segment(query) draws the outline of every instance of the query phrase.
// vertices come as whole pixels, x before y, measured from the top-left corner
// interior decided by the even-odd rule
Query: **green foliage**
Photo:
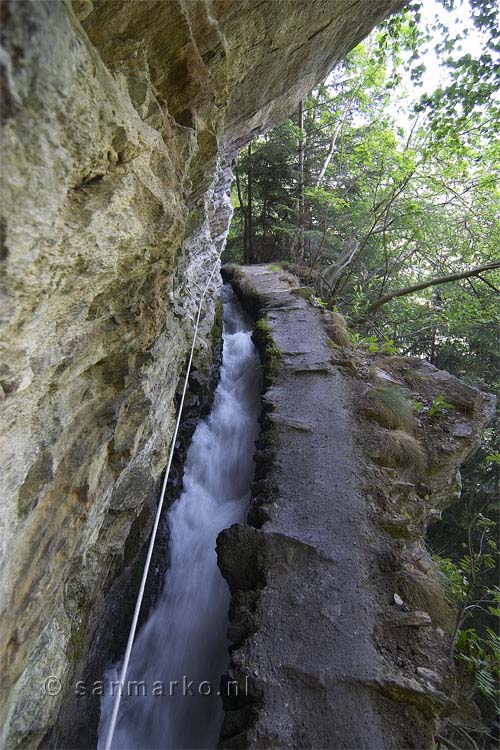
[[[473,628],[461,630],[456,645],[457,659],[466,663],[468,671],[472,674],[479,690],[484,696],[496,705],[500,692],[498,688],[500,677],[500,637],[490,628],[486,628],[486,637],[480,637]]]
[[[354,331],[351,337],[353,342],[356,346],[360,346],[365,347],[367,351],[371,353],[375,353],[380,351],[380,346],[376,336],[364,336]]]
[[[392,111],[414,106],[408,98],[402,99],[402,76],[408,68],[415,82],[419,81],[421,50],[435,38],[442,58],[460,78],[462,70],[474,70],[471,60],[452,57],[461,40],[452,39],[442,17],[434,29],[424,27],[418,2],[392,17],[356,48],[333,74],[304,100],[304,131],[300,131],[295,116],[253,143],[252,157],[243,151],[238,165],[244,203],[249,166],[252,170],[254,231],[259,261],[290,259],[315,271],[316,297],[361,320],[369,306],[390,290],[407,287],[429,277],[450,274],[497,259],[500,242],[500,141],[490,129],[498,126],[495,97],[484,98],[473,86],[466,90],[456,81],[449,98],[438,92],[431,106],[419,106],[420,112],[404,127],[394,122]],[[423,290],[410,298],[399,297],[380,309],[375,320],[359,326],[358,334],[370,351],[400,351],[425,358],[484,387],[500,388],[500,350],[496,345],[500,332],[498,305],[500,271],[477,278]],[[474,0],[469,21],[465,15],[462,36],[484,31],[485,53],[478,63],[486,76],[494,75],[494,29],[499,17],[489,6],[489,0]],[[241,210],[237,208],[228,246],[233,253],[236,242],[241,244],[242,223]],[[477,97],[465,119],[452,113],[462,96]],[[304,209],[300,212],[299,142],[304,146]]]
[[[357,332],[353,332],[351,335],[352,343],[358,346],[364,347],[368,352],[373,353],[379,352],[387,355],[395,354],[397,350],[392,340],[385,338],[382,342],[375,335],[366,335],[364,336]]]
[[[434,418],[442,416],[448,411],[454,408],[454,405],[446,400],[445,396],[439,394],[434,400],[429,410],[429,417]]]
[[[297,115],[252,142],[251,155],[246,148],[238,159],[239,193],[234,185],[231,199],[235,208],[225,259],[241,260],[250,183],[256,261],[303,269],[302,280],[316,288],[302,287],[294,292],[349,317],[351,331],[331,322],[330,339],[360,346],[374,354],[399,353],[425,359],[478,387],[500,394],[500,270],[496,270],[392,299],[369,316],[366,311],[389,293],[433,278],[459,273],[497,260],[500,243],[500,59],[499,8],[497,0],[464,0],[457,15],[460,0],[440,0],[445,9],[426,25],[421,2],[413,2],[378,28],[303,102],[304,122],[300,130]],[[448,597],[457,609],[457,659],[482,694],[491,698],[492,657],[498,644],[489,633],[500,608],[495,586],[500,568],[491,518],[497,511],[500,476],[500,414],[484,433],[482,445],[462,469],[462,496],[430,531],[431,544],[443,554],[438,563],[448,583]],[[381,388],[368,403],[373,417],[389,428],[379,457],[383,465],[397,465],[417,474],[425,469],[425,453],[411,432],[416,415],[425,405]],[[441,68],[448,71],[447,79],[434,90],[424,90],[425,71],[422,50],[435,45]],[[403,581],[423,599],[433,587],[409,566]],[[428,413],[438,430],[440,417],[454,407],[442,394],[433,401]],[[271,368],[281,357],[266,329],[259,332]],[[472,35],[483,48],[475,57],[459,48]],[[421,90],[413,101],[405,90],[405,80]]]
[[[434,555],[434,559],[445,578],[447,593],[451,601],[458,605],[463,601],[465,593],[466,581],[464,574],[458,566],[450,558],[442,557],[438,555]]]
[[[447,85],[440,87],[430,94],[422,95],[420,109],[427,109],[433,134],[437,138],[453,136],[457,126],[493,137],[499,132],[500,104],[498,93],[500,86],[500,7],[496,0],[470,0],[470,20],[472,27],[471,32],[477,40],[482,42],[483,49],[475,58],[469,53],[463,54],[461,49],[464,33],[452,36],[444,24],[438,22],[432,30],[441,32],[441,37],[435,48],[442,57],[450,72],[451,80]],[[452,0],[442,0],[443,4],[453,10],[457,3]]]
[[[489,583],[491,572],[495,571],[499,558],[499,551],[497,543],[497,522],[479,512],[469,527],[467,552],[458,562],[446,557],[435,556],[435,560],[446,579],[449,597],[457,608],[457,614],[454,638],[454,658],[465,667],[465,675],[472,679],[476,689],[486,698],[495,704],[500,694],[498,688],[500,677],[500,638],[493,626],[498,630],[500,623],[500,589],[497,585]],[[465,626],[470,622],[475,623],[474,616],[476,612],[482,613],[482,619],[472,626]]]
[[[328,302],[320,297],[314,296],[312,298],[315,303],[321,307],[325,309],[328,307]]]

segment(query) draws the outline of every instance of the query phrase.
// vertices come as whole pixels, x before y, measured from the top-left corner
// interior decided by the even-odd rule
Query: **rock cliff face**
[[[200,291],[224,241],[231,213],[228,197],[232,161],[239,145],[292,111],[298,101],[375,23],[403,4],[402,0],[293,0],[266,2],[238,0],[73,0],[4,0],[2,7],[2,139],[1,296],[2,362],[0,371],[2,436],[1,633],[3,691],[2,746],[38,746],[57,719],[61,707],[74,705],[74,681],[84,674],[98,679],[100,645],[108,618],[116,618],[120,573],[136,556],[146,535],[175,415],[175,394],[185,359]],[[217,282],[205,307],[196,366],[206,367]],[[71,736],[63,713],[59,723],[60,743],[91,743],[92,738]],[[60,690],[44,685],[50,675],[60,681]],[[78,707],[85,726],[88,705]]]

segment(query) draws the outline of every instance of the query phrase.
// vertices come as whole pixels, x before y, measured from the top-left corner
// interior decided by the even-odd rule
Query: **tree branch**
[[[478,276],[487,271],[500,268],[500,261],[494,261],[494,262],[458,273],[454,273],[449,275],[436,277],[398,290],[385,295],[378,300],[369,307],[366,313],[367,316],[378,310],[382,306],[393,299],[398,297],[405,296],[432,286],[440,285],[467,278]]]

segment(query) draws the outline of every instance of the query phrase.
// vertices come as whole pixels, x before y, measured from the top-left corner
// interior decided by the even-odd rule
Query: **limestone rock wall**
[[[200,291],[225,239],[231,212],[228,195],[233,155],[248,138],[282,118],[376,22],[403,4],[402,0],[268,0],[73,0],[5,0],[2,4],[2,45],[0,56],[2,90],[2,199],[0,264],[1,318],[0,413],[1,424],[1,594],[2,746],[40,745],[89,660],[89,633],[95,650],[101,636],[98,619],[111,607],[120,569],[136,554],[146,536],[175,416],[175,395],[187,353]],[[197,367],[206,365],[218,281],[214,282],[206,304],[197,355]],[[52,674],[61,682],[61,691],[49,696],[43,681]]]

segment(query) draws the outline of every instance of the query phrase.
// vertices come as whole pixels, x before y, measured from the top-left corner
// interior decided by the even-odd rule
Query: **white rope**
[[[192,363],[203,303],[221,256],[221,251],[218,255],[206,285],[201,296],[195,324],[192,343],[183,388],[179,409],[176,421],[159,501],[139,590],[120,675],[118,692],[115,694],[111,718],[106,737],[105,750],[111,750],[111,745],[116,726],[120,704],[135,636],[146,583],[165,495],[179,427]]]

